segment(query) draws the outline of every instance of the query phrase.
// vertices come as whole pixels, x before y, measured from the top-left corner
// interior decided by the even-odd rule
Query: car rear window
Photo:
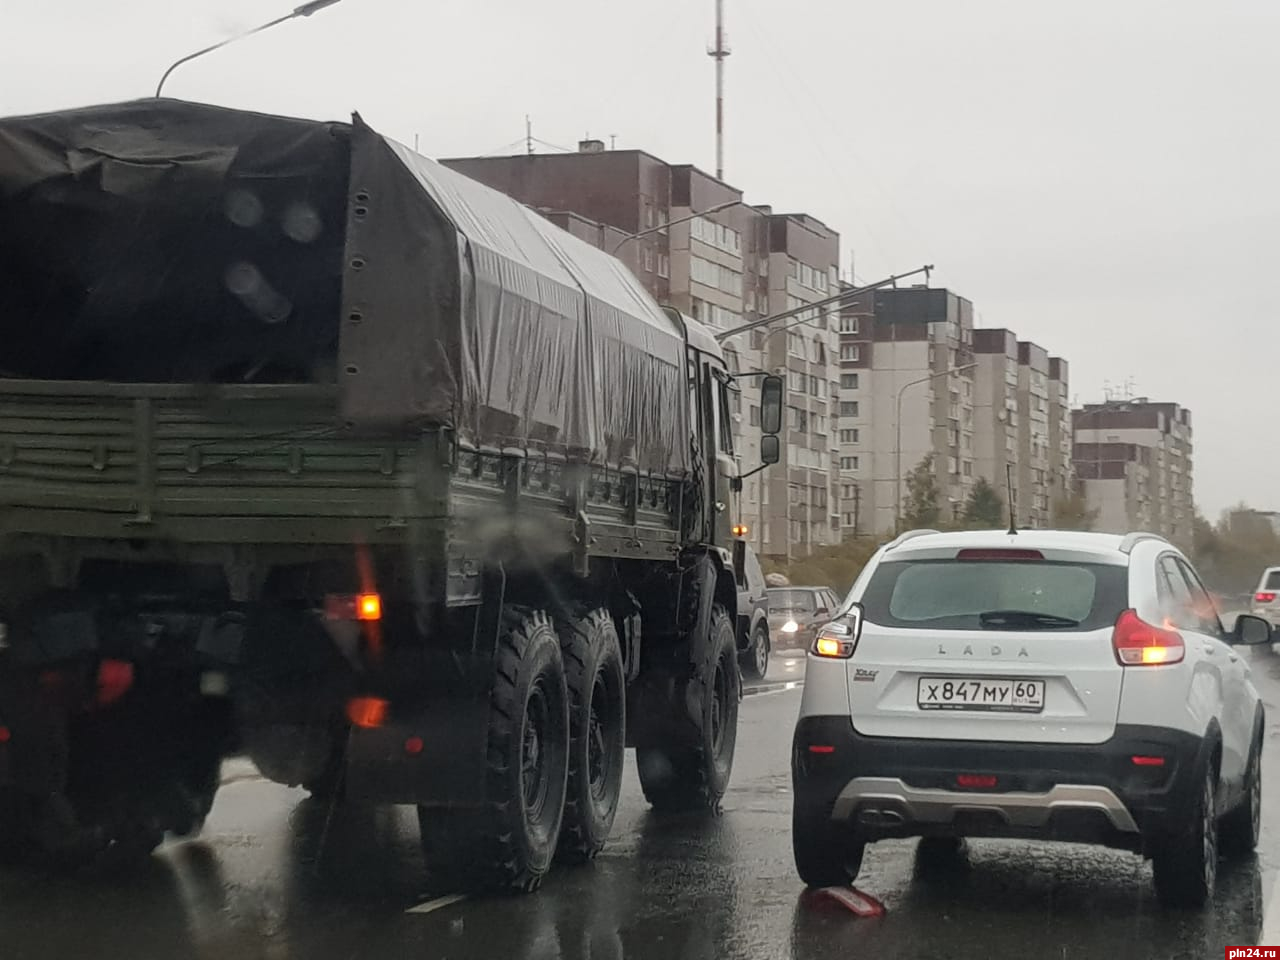
[[[991,629],[1044,630],[1060,629],[1093,630],[1112,625],[1127,605],[1127,567],[1098,564],[1048,561],[998,561],[918,560],[882,563],[873,574],[863,594],[862,603],[867,621],[885,626],[964,630]]]
[[[1280,591],[1280,570],[1267,571],[1264,585],[1261,589],[1269,591]]]
[[[814,612],[817,607],[814,591],[808,590],[770,589],[768,593],[768,608],[771,613],[803,613]]]

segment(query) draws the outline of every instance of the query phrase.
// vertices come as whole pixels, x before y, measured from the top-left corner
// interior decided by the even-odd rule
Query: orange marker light
[[[745,537],[749,532],[749,527],[745,524],[736,524],[731,529],[732,535],[735,537]]]
[[[386,700],[370,697],[361,697],[348,700],[346,713],[349,720],[355,726],[366,729],[380,728],[386,721],[389,705]]]
[[[380,595],[376,593],[368,593],[357,596],[357,618],[362,621],[379,621],[382,616],[382,607]]]
[[[829,657],[840,657],[842,654],[842,646],[839,640],[827,637],[819,637],[815,644],[815,653],[820,656]]]

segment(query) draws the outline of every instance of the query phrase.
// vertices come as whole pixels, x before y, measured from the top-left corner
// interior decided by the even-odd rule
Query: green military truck
[[[363,122],[319,123],[161,99],[0,120],[0,806],[0,844],[69,860],[152,850],[164,835],[195,832],[212,805],[224,757],[247,755],[268,778],[338,801],[417,805],[427,871],[434,889],[532,890],[555,860],[585,861],[601,849],[618,806],[624,747],[634,746],[645,797],[659,809],[713,808],[727,789],[741,687],[734,624],[741,545],[732,534],[735,466],[729,412],[734,382],[713,339],[694,322],[656,304],[624,266],[511,200],[384,138]],[[763,378],[764,459],[776,461],[782,383]]]

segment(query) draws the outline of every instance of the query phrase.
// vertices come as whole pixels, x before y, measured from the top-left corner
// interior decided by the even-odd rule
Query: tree
[[[1065,530],[1091,531],[1095,527],[1100,511],[1096,508],[1090,508],[1082,490],[1074,489],[1055,500],[1052,510],[1052,521],[1055,528]]]
[[[907,492],[906,502],[902,508],[902,521],[905,530],[929,528],[937,525],[941,516],[940,497],[933,465],[933,455],[926,455],[905,477]]]
[[[974,484],[964,505],[964,518],[967,524],[977,527],[990,529],[1004,526],[1004,503],[998,492],[985,477],[979,477]]]

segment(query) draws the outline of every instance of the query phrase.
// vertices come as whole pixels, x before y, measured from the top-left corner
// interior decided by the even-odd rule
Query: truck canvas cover
[[[350,125],[300,120],[159,99],[0,120],[0,377],[135,383],[336,383],[338,416],[351,430],[396,433],[443,424],[474,445],[546,450],[678,476],[688,468],[690,434],[683,331],[620,262],[554,226],[534,211],[382,136],[356,116]]]

